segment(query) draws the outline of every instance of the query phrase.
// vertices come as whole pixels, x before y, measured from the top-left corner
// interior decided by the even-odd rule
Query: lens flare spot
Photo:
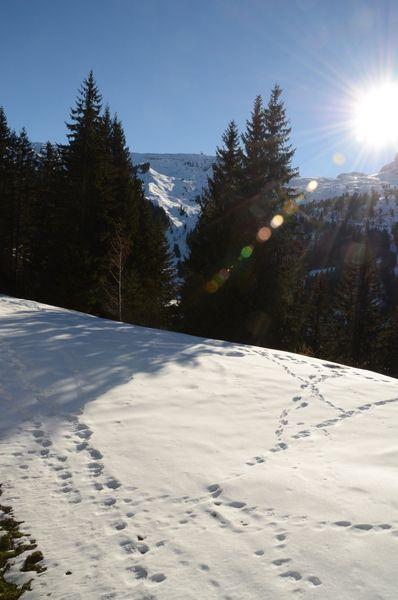
[[[288,215],[291,215],[295,213],[298,209],[296,202],[291,199],[284,204],[283,208],[284,212]]]
[[[241,251],[241,256],[242,258],[246,259],[250,258],[253,252],[253,246],[249,245],[250,246],[245,246]]]
[[[283,224],[284,220],[283,216],[279,214],[277,214],[272,218],[271,223],[270,222],[271,227],[275,229],[279,227]]]
[[[229,278],[230,273],[228,269],[221,269],[218,275],[219,275],[220,279],[224,282]]]
[[[345,163],[346,159],[344,155],[344,154],[337,152],[333,154],[333,163],[338,166],[342,166]]]
[[[306,190],[309,192],[313,192],[317,189],[318,185],[318,182],[315,180],[311,180],[308,184]]]
[[[257,241],[261,242],[265,242],[266,241],[271,237],[272,233],[271,229],[270,228],[265,226],[265,227],[260,228],[258,232],[257,233]]]
[[[218,285],[215,280],[210,280],[212,281],[207,282],[205,286],[206,291],[211,294],[217,292],[219,286]]]
[[[295,201],[297,204],[302,203],[305,199],[305,197],[303,193],[300,193],[295,199]]]

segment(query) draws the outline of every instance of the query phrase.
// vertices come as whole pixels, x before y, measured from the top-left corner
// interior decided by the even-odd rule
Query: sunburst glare
[[[371,148],[377,149],[398,143],[398,84],[389,82],[370,89],[358,98],[354,106],[354,111],[353,126],[356,139]]]

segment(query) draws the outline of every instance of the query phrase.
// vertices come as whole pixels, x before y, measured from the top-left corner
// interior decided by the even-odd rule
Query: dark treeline
[[[392,269],[396,261],[390,250],[387,232],[371,229],[370,223],[377,197],[354,195],[312,205],[302,205],[300,196],[292,192],[289,185],[296,172],[292,165],[294,151],[289,142],[290,131],[279,86],[275,86],[266,107],[258,96],[244,134],[240,135],[234,122],[230,123],[217,150],[213,174],[206,193],[201,200],[201,214],[196,227],[189,237],[190,255],[184,266],[184,283],[182,288],[180,317],[184,331],[205,336],[298,352],[398,376],[398,341],[397,281]]]
[[[146,198],[131,161],[120,120],[101,105],[101,97],[91,72],[82,86],[67,125],[69,141],[63,145],[48,144],[39,152],[35,152],[24,129],[18,135],[9,129],[4,111],[0,110],[0,291],[123,321],[159,327],[167,327],[197,335],[298,352],[398,376],[398,339],[397,280],[393,273],[395,262],[387,232],[371,228],[378,197],[354,195],[304,206],[290,184],[298,171],[293,167],[294,150],[289,142],[290,128],[279,86],[275,86],[266,105],[258,95],[242,136],[233,120],[227,127],[218,150],[207,190],[200,199],[200,217],[188,240],[191,254],[182,267],[182,285],[176,290],[165,235],[165,220]],[[392,231],[398,246],[398,229]]]
[[[173,296],[172,276],[163,222],[143,193],[142,185],[133,168],[120,119],[101,107],[101,97],[91,72],[83,83],[68,123],[68,144],[54,146],[48,142],[40,154],[34,151],[25,130],[17,134],[9,129],[4,111],[0,109],[0,291],[107,317],[154,326],[165,326],[168,322],[169,303]]]

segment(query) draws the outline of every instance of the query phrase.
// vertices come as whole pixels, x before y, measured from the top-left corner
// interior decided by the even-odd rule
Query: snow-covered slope
[[[199,213],[199,206],[195,200],[200,195],[207,184],[207,177],[211,175],[214,157],[200,154],[144,154],[132,153],[134,165],[146,165],[140,170],[139,175],[143,181],[146,195],[154,204],[162,207],[168,216],[171,224],[168,236],[171,251],[178,245],[178,251],[183,259],[187,256],[186,237],[187,233],[194,227]],[[319,177],[297,177],[292,182],[292,186],[299,192],[304,193],[304,201],[319,201],[354,192],[366,193],[375,190],[382,193],[385,186],[398,187],[398,155],[393,162],[383,167],[377,174],[369,175],[360,172],[342,173],[335,178]],[[309,191],[309,183],[313,184],[313,190]]]
[[[352,194],[356,192],[361,193],[368,193],[374,190],[380,191],[386,182],[379,178],[379,174],[375,175],[368,175],[358,172],[342,173],[335,178],[321,177],[297,177],[292,180],[292,186],[298,191],[303,193],[306,200],[311,201],[316,200],[320,201],[343,195],[347,193]],[[311,185],[315,182],[316,188],[311,190]]]
[[[303,192],[306,198],[310,200],[322,200],[331,198],[345,194],[362,193],[368,193],[374,190],[378,192],[382,192],[386,185],[395,188],[398,186],[398,153],[394,160],[380,169],[377,174],[369,175],[359,172],[342,173],[335,178],[319,177],[308,178],[300,177],[294,179],[293,182],[297,189]],[[312,181],[316,181],[316,187],[312,191],[308,191],[308,186]]]
[[[396,598],[398,537],[398,486],[397,469],[398,381],[380,375],[283,352],[200,339],[182,335],[120,324],[28,301],[0,297],[0,381],[1,385],[0,468],[4,504],[12,504],[17,519],[32,533],[44,555],[47,571],[35,577],[25,599],[84,600],[253,600],[299,598],[329,600],[391,600]],[[13,566],[7,577],[26,577]]]
[[[134,165],[140,165],[139,174],[144,184],[146,196],[156,205],[161,206],[165,211],[170,221],[170,227],[168,233],[169,246],[173,251],[178,247],[177,253],[183,258],[187,256],[186,236],[196,223],[199,212],[199,206],[196,200],[207,185],[207,178],[211,173],[214,157],[201,154],[145,154],[133,153],[132,157]]]

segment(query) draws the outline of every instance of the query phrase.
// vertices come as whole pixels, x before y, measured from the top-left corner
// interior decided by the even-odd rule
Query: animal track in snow
[[[90,472],[90,474],[94,477],[99,477],[102,473],[104,469],[104,465],[102,463],[98,462],[94,461],[96,462],[91,462],[88,464],[88,468]]]
[[[147,568],[140,565],[136,565],[128,569],[133,573],[134,578],[138,580],[146,580],[149,578],[150,581],[156,583],[160,583],[166,580],[166,575],[160,572],[149,575]]]
[[[167,576],[162,573],[156,573],[150,576],[150,580],[154,582],[159,583],[163,582],[166,578],[166,577]]]
[[[94,448],[89,448],[88,451],[92,459],[93,458],[95,460],[99,460],[103,458],[103,457],[102,453],[98,450]]]
[[[246,504],[245,502],[237,501],[233,501],[228,503],[228,506],[235,508],[239,508],[238,509],[242,508],[247,505]]]
[[[137,579],[144,579],[148,577],[148,573],[147,569],[139,565],[135,565],[137,566],[134,566],[130,569],[132,572],[136,580]]]
[[[76,434],[79,438],[87,440],[88,439],[92,436],[92,432],[88,426],[86,424],[78,422],[76,426]]]
[[[246,465],[250,466],[254,466],[254,465],[263,463],[266,461],[265,457],[261,456],[256,456],[254,457],[245,463]]]
[[[292,436],[293,439],[297,439],[301,438],[308,437],[312,434],[311,433],[309,430],[302,430]]]
[[[43,430],[37,429],[33,431],[32,434],[34,438],[40,438],[44,437],[45,433]]]
[[[292,561],[291,560],[290,558],[279,558],[281,559],[276,559],[272,561],[272,564],[279,567]]]
[[[125,529],[127,525],[127,523],[122,520],[115,521],[112,525],[113,528],[120,531],[121,530]]]
[[[398,531],[389,523],[353,523],[348,520],[339,520],[332,522],[320,522],[319,525],[323,527],[328,526],[333,526],[344,529],[347,531],[366,532],[370,532],[374,533],[383,531],[387,533],[396,533],[398,536]]]
[[[105,484],[108,488],[113,489],[119,489],[117,488],[121,487],[121,483],[114,478],[110,478],[109,480],[105,482]]]
[[[298,581],[302,579],[302,577],[301,573],[295,570],[291,570],[284,572],[279,575],[282,578],[289,579],[293,579],[296,581]]]
[[[306,408],[308,406],[308,402],[303,402],[295,408],[297,409],[295,410],[303,409],[301,408]]]
[[[357,525],[353,525],[352,528],[364,531],[369,531],[373,529],[373,525],[369,524],[355,524]]]
[[[310,576],[306,579],[314,586],[318,586],[322,584],[322,582],[318,577],[314,576]]]
[[[107,507],[113,506],[116,502],[116,499],[112,497],[108,497],[110,498],[106,498],[103,502],[103,505]]]
[[[211,484],[213,485],[209,485],[208,488],[207,488],[213,498],[217,498],[222,492],[222,490],[219,484]]]
[[[136,550],[136,545],[134,541],[130,539],[127,539],[120,542],[120,546],[126,553],[130,554],[135,552]]]
[[[288,447],[287,443],[281,442],[277,444],[275,444],[277,445],[270,449],[270,452],[275,453],[286,450]]]

